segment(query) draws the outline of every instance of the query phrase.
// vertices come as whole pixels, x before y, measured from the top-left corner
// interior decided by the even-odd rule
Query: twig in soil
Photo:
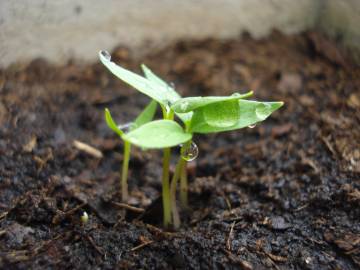
[[[136,251],[144,247],[153,243],[155,241],[150,240],[150,241],[145,242],[129,250],[132,252]]]
[[[137,213],[141,213],[145,212],[145,209],[136,207],[123,203],[115,202],[110,202],[114,205],[120,208],[123,208]]]
[[[178,236],[177,235],[177,233],[173,233],[164,231],[161,229],[155,226],[150,224],[146,224],[147,229],[153,234],[155,234],[157,236],[174,237]]]
[[[335,157],[337,156],[336,152],[330,142],[328,138],[328,137],[321,136],[320,139],[321,137],[321,139],[327,147],[329,150],[333,155]]]
[[[57,224],[63,220],[67,217],[71,215],[81,208],[88,204],[86,203],[81,203],[81,204],[70,210],[66,212],[63,212],[59,211],[54,217],[52,221],[53,224]]]
[[[294,212],[298,212],[308,207],[309,206],[308,202],[307,204],[305,204],[295,209]]]
[[[0,214],[0,220],[1,220],[7,216],[9,212],[7,211]]]
[[[234,221],[231,226],[228,237],[226,243],[226,249],[230,251],[231,251],[232,242],[233,234],[233,230],[236,223],[235,221]]]
[[[46,246],[47,246],[54,241],[57,240],[63,236],[65,234],[60,234],[55,237],[49,240],[45,241],[39,246],[33,249],[32,249],[31,253],[32,253],[31,255],[33,256],[38,254],[40,250],[44,248]]]
[[[222,250],[227,254],[227,255],[230,261],[231,261],[240,265],[241,269],[248,270],[252,270],[253,268],[253,266],[248,262],[244,260],[242,260],[233,254],[229,251],[225,249]]]
[[[203,220],[210,214],[211,210],[208,208],[207,208],[202,212],[204,212],[199,218],[191,220],[190,223],[190,225],[194,226],[195,225],[199,222]]]
[[[77,140],[74,140],[73,143],[74,147],[81,151],[85,152],[90,155],[91,155],[96,158],[100,158],[99,159],[103,157],[103,155],[101,151],[85,143],[81,142]]]
[[[97,246],[93,239],[88,235],[84,235],[85,239],[88,240],[88,241],[99,254],[105,257],[106,255],[101,248]]]

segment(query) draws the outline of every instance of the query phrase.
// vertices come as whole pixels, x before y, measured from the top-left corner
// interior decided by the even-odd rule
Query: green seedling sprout
[[[128,200],[128,185],[127,181],[130,156],[131,148],[131,142],[125,139],[126,133],[122,130],[119,127],[115,122],[112,117],[109,110],[106,107],[105,112],[105,119],[108,126],[110,128],[116,133],[118,134],[120,138],[124,140],[123,153],[123,158],[121,176],[121,181],[120,185],[121,187],[122,201],[127,202]],[[140,114],[135,120],[134,122],[129,124],[129,130],[132,131],[141,126],[151,121],[154,116],[156,111],[157,105],[156,101],[152,100]]]
[[[164,149],[163,162],[162,191],[164,214],[164,224],[167,228],[171,222],[176,229],[180,226],[180,220],[176,204],[176,195],[177,183],[180,178],[180,200],[183,207],[188,207],[187,188],[186,162],[194,159],[197,154],[197,147],[192,141],[193,134],[198,133],[204,134],[235,130],[247,127],[251,127],[264,120],[283,105],[283,102],[260,102],[245,99],[252,95],[253,91],[243,94],[236,93],[227,97],[214,96],[208,97],[189,97],[183,98],[170,86],[143,64],[142,67],[145,77],[138,75],[115,64],[108,53],[100,50],[99,56],[102,63],[116,76],[131,86],[159,103],[163,112],[163,120],[152,121],[122,136],[124,140],[140,147],[147,148]],[[170,148],[181,144],[180,155],[170,186],[169,182]],[[183,126],[179,125],[174,119],[175,115],[182,121]]]

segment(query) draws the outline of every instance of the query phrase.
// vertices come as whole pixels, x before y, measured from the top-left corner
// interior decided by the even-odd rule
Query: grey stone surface
[[[243,31],[247,31],[257,38],[265,35],[275,27],[287,33],[299,32],[313,25],[316,15],[313,0],[181,0],[158,0],[154,1],[140,0],[64,0],[60,1],[40,0],[0,0],[0,66],[6,66],[16,61],[25,61],[37,57],[42,56],[56,63],[62,63],[68,59],[73,57],[79,60],[96,60],[98,50],[103,49],[111,50],[115,46],[121,44],[128,46],[142,53],[166,44],[174,40],[184,38],[201,38],[210,36],[220,38],[235,37]]]
[[[360,62],[360,0],[322,0],[319,15],[318,23],[317,27],[331,37],[340,42],[354,51],[354,56],[357,57],[357,61]]]
[[[360,46],[360,0],[183,0],[179,1],[173,0],[106,0],[102,1],[90,0],[64,0],[60,1],[42,0],[0,0],[0,67],[4,67],[18,61],[27,61],[37,57],[44,57],[55,63],[61,64],[72,58],[82,61],[92,61],[97,59],[97,51],[101,49],[111,50],[118,44],[128,46],[139,55],[155,48],[161,47],[177,39],[213,37],[220,38],[236,37],[243,31],[247,31],[255,37],[263,37],[275,28],[287,33],[295,33],[316,27],[334,37],[341,37],[345,43],[353,47]]]

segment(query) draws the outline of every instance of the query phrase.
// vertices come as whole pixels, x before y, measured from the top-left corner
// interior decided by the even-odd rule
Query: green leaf
[[[145,108],[135,120],[134,123],[133,128],[129,129],[131,130],[135,129],[151,121],[154,117],[157,107],[157,102],[154,100],[152,100]]]
[[[172,97],[172,100],[177,100],[181,99],[181,97],[176,91],[176,90],[159,77],[155,74],[144,64],[142,64],[141,67],[147,79],[157,84],[161,87],[165,87],[168,89],[169,93]],[[185,123],[189,121],[191,119],[192,113],[181,113],[175,112],[178,117]]]
[[[167,92],[168,98],[169,96],[172,97],[167,99],[172,103],[181,98],[181,96],[176,92],[174,88],[170,86],[170,85],[155,74],[144,64],[142,64],[141,67],[144,73],[146,78],[155,84],[159,87],[164,88],[168,91]]]
[[[107,124],[110,129],[111,129],[121,137],[123,136],[124,132],[118,128],[117,124],[116,124],[111,115],[110,111],[106,108],[105,109],[105,119]]]
[[[106,55],[105,51],[100,51],[99,56],[101,61],[114,75],[139,91],[160,103],[165,106],[174,102],[179,98],[171,91],[165,86],[151,80],[145,78],[137,74],[125,69],[111,61],[110,56]]]
[[[229,96],[220,96],[198,97],[192,97],[182,98],[173,103],[171,107],[176,113],[184,113],[198,109],[198,108],[206,106],[215,103],[227,101],[232,100],[237,100],[246,98],[251,96],[254,93],[251,91],[249,92],[244,94],[234,93],[233,95]]]
[[[195,111],[192,119],[190,128],[190,132],[195,133],[204,133],[202,134],[234,130],[243,128],[257,123],[263,121],[275,111],[280,108],[283,104],[283,102],[260,102],[241,99],[237,101],[239,109],[237,116],[231,115],[230,108],[226,116],[227,119],[223,120],[228,124],[222,126],[215,122],[215,126],[209,119],[215,115],[208,114],[208,110],[212,112],[211,108],[202,107]],[[237,120],[234,125],[230,126],[230,125],[236,116]],[[212,104],[207,106],[213,106]],[[235,113],[235,109],[233,112]]]
[[[204,120],[209,126],[223,128],[227,128],[233,126],[237,123],[239,115],[239,106],[237,100],[228,100],[221,102],[213,103],[207,106],[202,107],[202,111]]]
[[[137,146],[149,149],[152,148],[165,148],[175,146],[185,142],[192,138],[192,134],[185,133],[182,127],[174,121],[168,120],[157,120],[148,123],[128,133],[123,135],[123,139],[128,141]]]

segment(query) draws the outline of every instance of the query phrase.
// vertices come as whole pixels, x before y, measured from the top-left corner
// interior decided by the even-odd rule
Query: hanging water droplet
[[[251,127],[251,129],[256,127],[256,124],[252,124],[248,126],[250,129]]]
[[[186,161],[192,161],[196,159],[198,155],[199,151],[197,145],[193,142],[191,142],[191,143],[188,147],[184,149],[183,147],[181,150],[181,157]]]
[[[133,129],[137,128],[136,127],[136,124],[132,122],[129,122],[121,125],[117,125],[119,126],[117,127],[125,133],[127,133]]]
[[[269,104],[264,103],[260,103],[256,108],[255,112],[257,117],[261,120],[265,120],[271,113],[271,105]]]
[[[111,56],[110,53],[105,50],[101,50],[100,52],[103,57],[107,60],[110,61],[111,60]]]

